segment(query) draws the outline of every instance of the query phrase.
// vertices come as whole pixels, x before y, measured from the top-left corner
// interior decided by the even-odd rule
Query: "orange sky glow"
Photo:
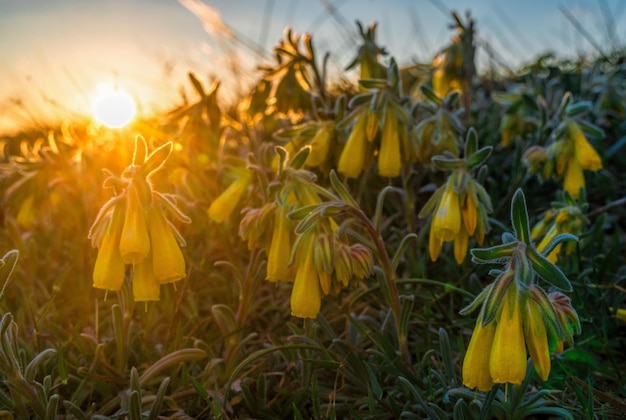
[[[138,117],[169,110],[181,102],[181,89],[189,91],[187,72],[193,71],[208,85],[216,78],[222,81],[220,92],[224,100],[234,99],[243,93],[260,74],[254,70],[257,64],[272,62],[272,48],[281,37],[285,26],[290,24],[296,32],[310,32],[320,53],[331,51],[330,71],[340,72],[353,57],[358,43],[355,20],[359,19],[366,25],[379,21],[379,40],[400,63],[427,62],[453,35],[447,27],[451,20],[444,10],[471,11],[481,40],[494,48],[500,61],[513,68],[547,50],[569,56],[594,49],[573,27],[555,3],[536,0],[528,2],[475,2],[456,0],[412,2],[397,0],[381,2],[371,0],[301,1],[273,0],[258,1],[192,0],[130,0],[94,1],[66,0],[48,2],[40,0],[3,3],[0,15],[0,50],[4,59],[0,69],[0,135],[32,126],[43,126],[55,121],[89,115],[91,94],[98,84],[109,83],[121,86],[136,100]],[[603,48],[624,38],[617,28],[611,36],[596,0],[576,1],[571,11]],[[606,0],[606,4],[618,28],[625,2]]]

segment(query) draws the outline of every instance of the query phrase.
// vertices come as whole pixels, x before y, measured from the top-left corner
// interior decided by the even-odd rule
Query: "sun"
[[[92,98],[91,105],[93,118],[99,123],[111,128],[120,128],[126,125],[135,117],[136,111],[135,101],[129,93],[112,85],[106,84],[101,84]]]

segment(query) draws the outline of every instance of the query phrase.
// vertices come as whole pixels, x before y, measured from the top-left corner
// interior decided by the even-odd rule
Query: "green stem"
[[[242,327],[246,320],[250,308],[249,308],[251,300],[255,297],[259,284],[257,280],[256,271],[257,265],[258,249],[254,248],[250,254],[250,260],[248,264],[244,280],[239,295],[239,303],[236,318],[237,326]]]
[[[391,261],[385,247],[384,241],[367,216],[363,213],[361,209],[350,206],[346,206],[349,212],[357,218],[363,225],[366,229],[368,234],[373,241],[377,252],[380,267],[383,272],[386,284],[381,286],[382,289],[387,289],[389,293],[387,297],[390,306],[394,317],[399,348],[402,360],[405,364],[410,365],[411,360],[406,333],[405,329],[400,325],[401,319],[401,306],[398,288],[397,288],[395,272],[392,267]]]

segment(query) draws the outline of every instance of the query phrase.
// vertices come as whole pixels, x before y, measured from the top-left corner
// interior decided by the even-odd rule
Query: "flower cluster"
[[[474,23],[472,19],[468,17],[468,24],[464,25],[457,13],[452,13],[458,33],[454,38],[451,44],[445,48],[433,59],[432,66],[434,69],[432,77],[432,84],[434,92],[440,97],[444,97],[453,90],[465,91],[468,89],[471,78],[475,72],[474,63],[475,48],[473,39],[474,33],[473,27]]]
[[[399,176],[404,163],[412,159],[414,153],[409,130],[411,119],[404,109],[400,101],[401,93],[399,69],[392,57],[387,73],[387,79],[363,79],[358,83],[367,91],[351,99],[349,105],[354,109],[338,126],[345,126],[353,122],[352,128],[339,158],[337,169],[339,173],[349,178],[357,178],[363,170],[367,169],[372,161],[374,156],[378,155],[378,175],[385,177],[395,177]]]
[[[527,358],[529,354],[535,371],[542,380],[547,380],[550,372],[550,353],[560,347],[564,341],[571,342],[573,335],[580,332],[579,319],[568,298],[560,292],[548,294],[537,283],[537,276],[566,291],[571,291],[571,286],[564,274],[544,257],[563,241],[576,238],[568,234],[557,235],[541,254],[532,244],[525,201],[522,191],[518,190],[513,198],[511,216],[516,235],[507,234],[503,237],[505,244],[489,248],[472,250],[473,261],[480,263],[505,261],[505,268],[498,273],[497,279],[482,291],[472,303],[460,312],[465,314],[481,306],[480,312],[464,359],[462,371],[464,386],[486,392],[495,384],[505,383],[520,384],[527,375]]]
[[[597,171],[603,168],[601,158],[586,138],[583,128],[599,136],[603,133],[595,127],[571,117],[566,117],[555,130],[556,140],[546,148],[536,145],[529,148],[523,156],[523,160],[530,173],[537,174],[542,181],[553,176],[558,180],[563,182],[563,189],[573,198],[578,198],[581,190],[585,187],[585,180],[583,170]]]
[[[584,194],[580,196],[578,201],[571,198],[568,193],[564,193],[562,200],[555,202],[550,209],[546,211],[540,219],[534,226],[531,231],[531,237],[535,240],[541,238],[537,246],[538,251],[544,250],[553,239],[558,235],[562,233],[568,233],[577,236],[581,236],[589,222],[585,216],[588,206],[584,199]],[[547,257],[551,262],[556,263],[558,256],[562,253],[569,256],[576,248],[576,242],[559,243]]]
[[[166,216],[166,212],[173,215],[183,222],[190,222],[189,218],[181,213],[172,197],[156,191],[150,181],[150,176],[161,168],[172,151],[172,143],[166,143],[148,155],[146,143],[142,136],[137,136],[132,164],[125,169],[121,177],[109,175],[103,185],[112,188],[116,194],[101,209],[89,232],[89,238],[98,251],[93,273],[93,287],[113,291],[119,290],[125,281],[125,265],[132,265],[132,287],[134,299],[138,301],[158,300],[160,295],[160,285],[177,281],[185,277],[185,261],[180,248],[186,242]]]
[[[370,276],[373,271],[373,259],[370,249],[358,243],[350,243],[338,224],[324,209],[331,205],[326,201],[333,200],[336,209],[337,196],[313,183],[316,177],[313,173],[301,168],[308,157],[310,149],[305,147],[287,163],[287,152],[279,147],[280,167],[276,182],[270,188],[274,193],[274,200],[257,209],[248,209],[240,224],[240,236],[248,242],[248,247],[263,247],[267,254],[266,280],[274,282],[292,282],[291,311],[294,316],[305,318],[316,318],[320,310],[322,297],[330,293],[337,293],[344,287],[348,287],[358,280]]]
[[[448,156],[438,156],[433,158],[433,162],[438,169],[453,170],[445,184],[438,189],[420,211],[419,216],[423,218],[432,213],[429,238],[429,251],[431,260],[436,261],[440,255],[444,242],[454,242],[454,255],[457,262],[461,265],[467,253],[470,236],[474,236],[479,244],[483,243],[485,233],[488,227],[487,213],[491,211],[491,202],[488,194],[471,174],[471,170],[483,164],[491,152],[491,147],[478,148],[476,133],[474,129],[470,129],[467,136],[465,147],[465,160]]]

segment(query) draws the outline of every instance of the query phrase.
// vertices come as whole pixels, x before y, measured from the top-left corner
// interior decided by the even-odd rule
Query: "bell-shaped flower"
[[[93,273],[93,287],[113,291],[119,290],[122,286],[125,276],[125,265],[119,250],[119,245],[124,219],[124,211],[122,206],[115,206],[109,219],[98,246],[98,252]]]
[[[144,261],[150,251],[150,239],[147,227],[145,210],[139,196],[138,191],[133,183],[130,183],[126,191],[126,201],[124,223],[119,246],[119,250],[123,260],[127,264],[137,264]]]
[[[503,302],[496,321],[495,333],[490,356],[489,369],[492,379],[494,383],[506,383],[521,384],[526,374],[527,363],[527,357],[519,298],[516,287],[512,284],[510,284],[503,298]]]
[[[532,299],[527,299],[525,307],[526,312],[524,318],[524,336],[529,353],[535,370],[539,376],[543,381],[547,380],[549,375],[551,366],[547,329],[538,303]]]
[[[483,392],[489,391],[493,385],[493,381],[489,369],[492,346],[495,333],[495,322],[490,322],[483,326],[482,317],[481,315],[477,321],[472,334],[467,351],[464,358],[462,369],[463,384],[467,387],[471,389],[475,388]]]
[[[349,178],[357,178],[361,173],[365,167],[365,163],[368,143],[365,133],[365,127],[367,119],[366,114],[362,114],[356,118],[354,125],[340,156],[337,169],[339,173]]]
[[[160,297],[160,285],[159,281],[155,275],[153,269],[152,258],[146,258],[142,263],[134,264],[133,267],[133,278],[132,285],[133,297],[135,301],[158,301]]]
[[[378,175],[385,177],[395,177],[399,175],[402,167],[402,163],[400,141],[398,127],[398,121],[395,110],[392,105],[388,105],[383,126],[379,153],[378,158]]]
[[[268,255],[266,279],[270,281],[278,281],[293,282],[295,277],[295,266],[290,264],[293,240],[293,235],[294,223],[287,216],[289,209],[284,205],[278,205],[274,211],[274,220],[273,231],[269,248]]]
[[[251,175],[249,172],[245,172],[219,195],[211,204],[208,210],[209,217],[214,221],[218,223],[223,223],[227,222],[249,187],[251,179]]]
[[[152,264],[154,273],[160,284],[175,282],[185,277],[186,273],[185,268],[185,261],[177,239],[172,227],[169,224],[161,207],[154,205],[148,212],[148,221],[152,253]]]
[[[461,226],[461,215],[459,197],[458,193],[455,190],[452,182],[448,182],[444,191],[440,202],[434,215],[432,223],[435,234],[437,236],[443,241],[448,242],[453,241],[460,230]]]
[[[298,265],[290,301],[292,315],[301,318],[316,318],[321,308],[322,290],[320,284],[320,278],[314,259],[314,251],[311,244],[315,243],[313,237],[304,238],[300,246],[298,253]]]

